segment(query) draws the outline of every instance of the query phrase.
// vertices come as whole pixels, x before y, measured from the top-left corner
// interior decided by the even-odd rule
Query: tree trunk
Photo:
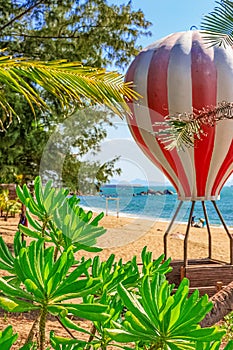
[[[213,307],[212,309],[206,316],[201,323],[200,323],[202,327],[207,327],[212,326],[223,319],[223,318],[233,310],[233,282],[232,282],[223,288],[210,299],[213,303]]]
[[[6,215],[5,213],[4,221],[7,221],[8,219],[9,212],[10,211],[6,210]]]
[[[45,330],[46,326],[47,312],[47,306],[43,306],[45,307],[41,310],[41,313],[39,323],[39,350],[44,350],[45,348]]]

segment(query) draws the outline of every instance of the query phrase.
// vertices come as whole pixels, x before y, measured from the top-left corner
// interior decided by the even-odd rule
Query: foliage
[[[121,116],[128,110],[124,97],[128,98],[132,96],[138,97],[130,88],[130,83],[123,83],[123,76],[116,72],[108,72],[104,69],[84,67],[81,63],[75,62],[68,62],[65,60],[60,60],[47,62],[27,60],[22,58],[7,56],[2,54],[0,57],[0,80],[4,88],[12,88],[14,92],[23,95],[34,113],[34,104],[43,109],[49,109],[45,101],[35,89],[33,85],[44,89],[54,96],[60,103],[63,109],[70,111],[70,105],[84,104],[83,100],[101,104],[109,107],[115,113]],[[4,123],[6,118],[12,121],[12,116],[15,112],[12,106],[8,103],[8,97],[3,93],[0,97],[0,106],[3,111],[0,125],[4,130]],[[28,79],[32,84],[27,83]]]
[[[116,157],[102,164],[98,161],[84,160],[80,161],[72,155],[68,155],[65,159],[63,166],[62,173],[62,186],[70,189],[70,191],[82,195],[95,195],[99,192],[102,185],[110,181],[110,179],[115,175],[121,175],[121,169],[116,167],[116,162],[121,157]],[[44,173],[48,173],[49,168],[48,167]],[[57,173],[53,173],[57,180]]]
[[[15,214],[20,212],[21,208],[21,204],[19,203],[17,199],[10,199],[9,196],[9,190],[5,189],[0,192],[0,206],[1,214],[2,216],[5,211],[4,219],[5,217],[5,221],[7,221],[9,214],[15,215]]]
[[[194,145],[194,141],[203,137],[207,136],[203,130],[203,126],[214,126],[218,122],[224,119],[232,119],[233,104],[226,102],[222,102],[216,108],[205,107],[201,110],[191,113],[180,113],[172,115],[167,116],[164,122],[156,123],[162,127],[158,132],[158,134],[163,143],[167,144],[166,148],[170,150],[175,148],[182,149],[185,147],[189,147]]]
[[[39,177],[34,181],[34,197],[26,185],[17,188],[18,196],[27,209],[27,216],[30,227],[21,226],[15,236],[12,253],[8,248],[4,240],[0,238],[0,269],[8,272],[7,276],[0,277],[0,307],[9,312],[31,312],[35,319],[24,347],[20,350],[44,350],[47,315],[53,315],[72,337],[66,338],[51,332],[51,347],[56,350],[91,350],[114,348],[130,349],[125,343],[132,343],[135,349],[161,349],[166,350],[182,349],[219,350],[220,341],[225,331],[217,328],[200,328],[199,323],[213,306],[206,296],[200,298],[197,290],[189,297],[188,281],[184,279],[176,292],[166,279],[165,274],[170,271],[170,259],[164,262],[164,254],[154,260],[152,254],[145,246],[141,254],[142,262],[140,269],[135,256],[129,262],[116,261],[113,253],[105,262],[96,256],[92,259],[82,258],[76,261],[75,252],[81,249],[93,251],[100,250],[95,246],[97,237],[106,231],[98,225],[102,215],[92,219],[92,212],[85,213],[80,207],[76,197],[67,197],[67,190],[54,190],[50,182],[43,186]],[[80,318],[91,320],[93,324],[89,330],[83,328],[78,322]],[[22,241],[22,233],[31,237],[31,242],[27,245],[26,241]],[[39,340],[33,340],[38,328]],[[80,337],[81,332],[86,338]],[[74,337],[73,332],[78,335]]]
[[[225,47],[233,45],[233,38],[232,34],[233,30],[233,20],[232,22],[233,5],[232,1],[222,0],[221,2],[217,1],[215,3],[219,6],[215,6],[214,10],[203,18],[201,25],[201,29],[203,30],[203,36],[207,43],[212,46],[216,45],[220,46],[222,45]]]
[[[68,339],[54,335],[54,332],[51,332],[50,337],[51,344],[53,349],[58,350],[83,350],[87,344],[87,342],[80,340],[72,339]]]
[[[82,63],[89,66],[104,67],[111,65],[122,67],[130,62],[131,58],[135,56],[140,48],[136,41],[140,36],[149,35],[148,28],[150,24],[145,18],[141,10],[135,11],[132,4],[122,5],[109,5],[106,0],[88,1],[70,1],[50,0],[49,3],[38,0],[26,1],[28,2],[6,0],[1,12],[0,25],[0,49],[7,49],[6,54],[13,54],[15,58],[29,57],[36,61],[67,60]],[[8,182],[15,180],[15,176],[24,174],[24,182],[32,179],[39,174],[40,160],[47,142],[54,130],[55,125],[64,121],[64,114],[77,112],[78,100],[72,103],[73,97],[69,100],[69,104],[62,110],[58,100],[40,88],[40,97],[49,109],[41,110],[34,104],[34,116],[22,97],[17,95],[11,88],[4,86],[5,96],[8,103],[20,118],[20,123],[14,117],[9,129],[5,121],[3,125],[8,130],[0,134],[2,149],[0,160],[1,177]],[[63,185],[68,187],[73,191],[86,191],[88,181],[83,181],[78,185],[77,176],[85,170],[84,180],[91,170],[91,179],[98,189],[102,183],[108,182],[110,177],[119,172],[119,169],[115,169],[115,159],[111,160],[105,164],[83,164],[81,156],[91,150],[95,151],[100,147],[100,143],[106,136],[106,131],[103,122],[111,124],[111,110],[98,110],[93,106],[94,113],[88,112],[89,126],[84,116],[87,107],[95,103],[95,95],[91,101],[81,99],[85,107],[83,114],[79,113],[79,118],[72,129],[75,133],[75,140],[69,141],[70,149],[64,148],[66,158],[62,175]],[[98,94],[112,94],[111,88],[108,92],[105,88],[98,90]],[[11,151],[7,159],[3,151],[9,147]],[[114,84],[119,86],[117,82],[117,74],[113,72]],[[35,83],[30,83],[26,77],[25,82],[35,89]],[[65,90],[61,100],[67,100],[68,96]],[[83,88],[89,90],[89,84],[84,84]],[[123,113],[123,105],[117,105]],[[54,181],[59,174],[51,177]],[[95,84],[92,88],[96,92],[97,88]],[[105,104],[105,96],[100,102]],[[97,171],[92,171],[93,165]],[[89,150],[85,149],[88,143]],[[53,157],[52,164],[56,163]],[[73,93],[70,88],[68,93]],[[76,158],[71,154],[76,153]]]
[[[199,140],[207,136],[203,129],[203,126],[213,126],[221,120],[226,119],[232,119],[233,104],[229,102],[221,102],[218,106],[214,108],[206,107],[199,111],[191,113],[180,113],[172,115],[168,115],[163,122],[155,123],[162,127],[157,133],[161,141],[166,145],[166,149],[171,150],[175,148],[182,151],[186,147],[193,147],[195,143],[195,140]]]
[[[13,334],[13,331],[12,326],[8,326],[2,331],[0,331],[0,347],[5,350],[10,350],[10,349],[13,344],[17,339],[18,338],[18,334]]]
[[[2,38],[1,43],[2,47],[8,47],[10,51],[20,55],[24,55],[45,60],[58,59],[69,59],[75,61],[79,61],[89,65],[97,67],[111,65],[121,67],[125,64],[128,64],[141,48],[137,43],[138,38],[152,34],[148,31],[151,23],[146,20],[142,11],[133,9],[133,3],[129,2],[121,5],[112,5],[105,0],[80,0],[82,1],[68,0],[64,1],[58,0],[50,0],[49,3],[34,0],[27,3],[7,0],[3,9],[0,21],[0,31]]]
[[[20,123],[14,118],[6,133],[0,133],[1,146],[0,151],[0,167],[1,171],[0,178],[2,183],[16,182],[20,184],[30,182],[41,172],[43,176],[49,178],[53,179],[54,184],[69,188],[71,192],[78,192],[85,193],[96,192],[102,183],[108,182],[115,173],[120,174],[120,169],[115,167],[115,163],[118,158],[112,159],[102,164],[95,161],[84,160],[85,154],[91,152],[99,153],[100,149],[100,143],[106,136],[105,126],[108,124],[106,114],[94,107],[82,109],[58,125],[52,125],[59,122],[59,118],[53,115],[53,123],[46,118],[43,122],[40,115],[37,110],[37,121],[28,117],[31,113],[30,108],[24,100],[18,96],[13,98],[13,95],[10,95],[16,106],[18,114],[22,115]],[[43,154],[43,162],[41,158]]]
[[[39,316],[40,332],[40,349],[43,349],[43,344],[45,340],[45,324],[48,313],[57,316],[62,315],[63,317],[70,313],[76,316],[93,320],[103,320],[109,317],[105,313],[108,307],[100,304],[74,304],[69,300],[82,297],[96,291],[99,285],[99,280],[88,277],[80,279],[81,274],[85,273],[91,262],[90,260],[80,264],[70,273],[70,269],[74,263],[74,257],[71,249],[63,252],[54,263],[54,247],[44,248],[44,240],[40,239],[31,243],[29,247],[22,248],[14,263],[15,270],[20,283],[20,286],[13,286],[8,282],[0,277],[0,287],[2,291],[2,295],[0,298],[0,304],[3,309],[9,312],[22,312],[40,310]]]
[[[147,251],[147,247],[144,247],[141,254],[142,266],[142,275],[144,276],[148,276],[151,278],[157,273],[164,275],[172,271],[172,267],[170,265],[171,261],[171,257],[166,260],[164,260],[165,255],[163,254],[158,258],[155,260],[153,259],[152,252]]]
[[[16,257],[18,256],[21,249],[21,248],[25,247],[25,241],[22,241],[22,237],[19,231],[15,234],[13,245],[13,253],[9,250],[7,245],[4,241],[2,237],[0,237],[0,269],[8,272],[8,277],[4,276],[3,278],[13,284],[18,282],[14,265]]]
[[[19,185],[16,191],[21,202],[31,211],[26,213],[27,218],[32,228],[28,228],[22,225],[19,226],[21,232],[33,238],[44,238],[48,242],[54,243],[58,250],[67,249],[72,246],[75,252],[80,249],[89,250],[96,242],[96,238],[105,233],[107,231],[102,227],[98,227],[98,223],[103,218],[103,213],[100,214],[93,219],[93,213],[90,211],[86,213],[79,205],[79,199],[75,196],[68,198],[68,190],[61,189],[56,191],[52,186],[52,181],[47,182],[46,186],[43,188],[40,177],[37,177],[34,182],[35,194],[35,198],[34,198],[25,184],[22,189]],[[31,214],[35,216],[37,219],[33,218]],[[98,251],[98,248],[93,250]]]
[[[22,183],[32,181],[39,172],[39,167],[42,151],[52,131],[45,131],[42,122],[32,120],[28,117],[31,113],[30,107],[23,99],[21,96],[15,96],[8,94],[11,98],[9,100],[10,104],[13,99],[17,115],[20,115],[20,123],[15,117],[6,132],[0,133],[0,140],[1,144],[0,151],[0,183]],[[39,118],[38,110],[36,118]]]
[[[222,325],[221,323],[221,328],[225,330],[226,332],[226,334],[224,338],[226,341],[230,341],[228,340],[233,339],[233,312],[231,312],[226,316],[225,316]]]
[[[41,173],[44,178],[52,178],[54,182],[59,186],[68,187],[70,191],[82,194],[93,194],[98,191],[102,183],[108,182],[110,177],[120,173],[120,169],[115,167],[115,163],[119,157],[114,157],[102,163],[96,160],[96,156],[101,149],[100,144],[107,135],[105,128],[109,122],[105,110],[92,107],[76,111],[72,116],[67,119],[56,128],[43,151],[43,156],[41,162]]]
[[[211,342],[218,341],[222,337],[224,333],[219,332],[217,328],[209,328],[202,329],[198,324],[204,317],[206,313],[213,307],[206,296],[199,298],[197,289],[188,299],[189,288],[187,279],[183,279],[178,289],[175,294],[171,295],[172,287],[166,280],[163,275],[155,274],[150,283],[149,276],[144,276],[142,285],[139,289],[140,297],[134,296],[120,284],[118,288],[119,294],[127,308],[124,320],[122,324],[114,323],[116,329],[108,329],[107,331],[114,340],[125,343],[134,341],[139,342],[141,347],[148,345],[151,350],[152,348],[159,349],[196,349],[196,342]]]
[[[157,132],[157,134],[160,140],[166,145],[166,149],[171,150],[175,148],[182,151],[186,147],[193,147],[196,141],[207,136],[203,129],[203,126],[207,126],[209,127],[213,126],[218,122],[225,119],[233,119],[233,103],[227,102],[222,102],[216,107],[203,107],[203,109],[192,113],[180,113],[172,115],[168,115],[163,122],[155,123],[162,128]]]

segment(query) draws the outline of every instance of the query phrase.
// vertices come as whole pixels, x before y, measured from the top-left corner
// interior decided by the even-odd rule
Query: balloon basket
[[[194,209],[196,201],[192,201],[191,207],[184,240],[183,255],[184,256],[183,260],[174,260],[170,263],[173,269],[167,276],[169,282],[174,283],[177,288],[181,281],[186,276],[190,281],[190,292],[192,292],[196,289],[199,289],[200,295],[207,294],[211,296],[224,286],[232,282],[233,270],[233,237],[230,233],[224,220],[219,210],[215,201],[212,201],[214,207],[218,215],[226,233],[229,239],[230,257],[230,261],[228,262],[220,261],[212,258],[212,243],[211,230],[205,204],[204,200],[202,203],[203,211],[205,219],[208,236],[208,257],[203,259],[188,259],[187,253],[188,247],[188,241]],[[167,258],[167,244],[168,237],[180,209],[183,203],[181,200],[170,223],[164,235],[164,250],[165,258]]]

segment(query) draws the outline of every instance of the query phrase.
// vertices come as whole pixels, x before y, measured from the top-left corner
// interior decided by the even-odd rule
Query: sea
[[[100,194],[89,196],[80,196],[80,205],[86,209],[94,211],[98,213],[102,211],[106,213],[106,203],[108,207],[108,215],[117,215],[117,201],[113,199],[119,198],[119,216],[148,219],[156,221],[170,221],[172,218],[179,203],[175,189],[170,186],[165,187],[159,186],[151,186],[149,189],[153,191],[159,191],[158,194],[144,195],[138,195],[142,192],[146,192],[148,187],[140,186],[108,185],[101,187]],[[233,227],[233,186],[224,186],[221,191],[220,198],[216,203],[227,226]],[[222,226],[222,224],[211,201],[205,201],[206,205],[207,213],[210,225],[217,226]],[[184,201],[182,206],[176,219],[176,222],[187,223],[191,206],[191,201]],[[204,215],[201,202],[196,201],[193,217],[195,215],[195,221],[199,221],[199,218],[204,218]],[[164,192],[165,189],[170,191],[174,194],[159,194],[159,192]]]

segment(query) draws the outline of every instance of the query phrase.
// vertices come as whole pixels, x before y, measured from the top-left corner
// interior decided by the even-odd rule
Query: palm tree
[[[102,104],[108,107],[115,113],[121,116],[127,111],[129,111],[125,99],[137,96],[128,83],[124,83],[122,75],[116,72],[108,72],[104,69],[87,67],[78,62],[68,62],[65,60],[44,62],[28,60],[24,58],[14,58],[8,55],[4,55],[3,51],[0,50],[0,82],[1,86],[0,101],[0,108],[2,111],[0,121],[0,128],[3,129],[6,122],[10,123],[13,117],[16,113],[8,101],[6,91],[10,90],[23,95],[31,107],[33,111],[35,106],[44,109],[49,109],[49,107],[41,96],[41,91],[45,90],[57,98],[63,108],[63,110],[67,112],[71,110],[72,105],[81,105],[93,103]]]
[[[213,308],[211,310],[205,317],[201,323],[202,328],[203,327],[208,327],[213,325],[220,321],[233,310],[233,282],[231,282],[212,297],[211,300],[213,304]]]
[[[232,46],[233,44],[233,20],[232,16],[233,12],[233,2],[228,0],[223,0],[220,2],[215,1],[218,4],[210,14],[204,16],[201,24],[201,28],[204,32],[204,36],[210,45],[217,45],[221,46],[222,45],[225,47],[229,45]]]

